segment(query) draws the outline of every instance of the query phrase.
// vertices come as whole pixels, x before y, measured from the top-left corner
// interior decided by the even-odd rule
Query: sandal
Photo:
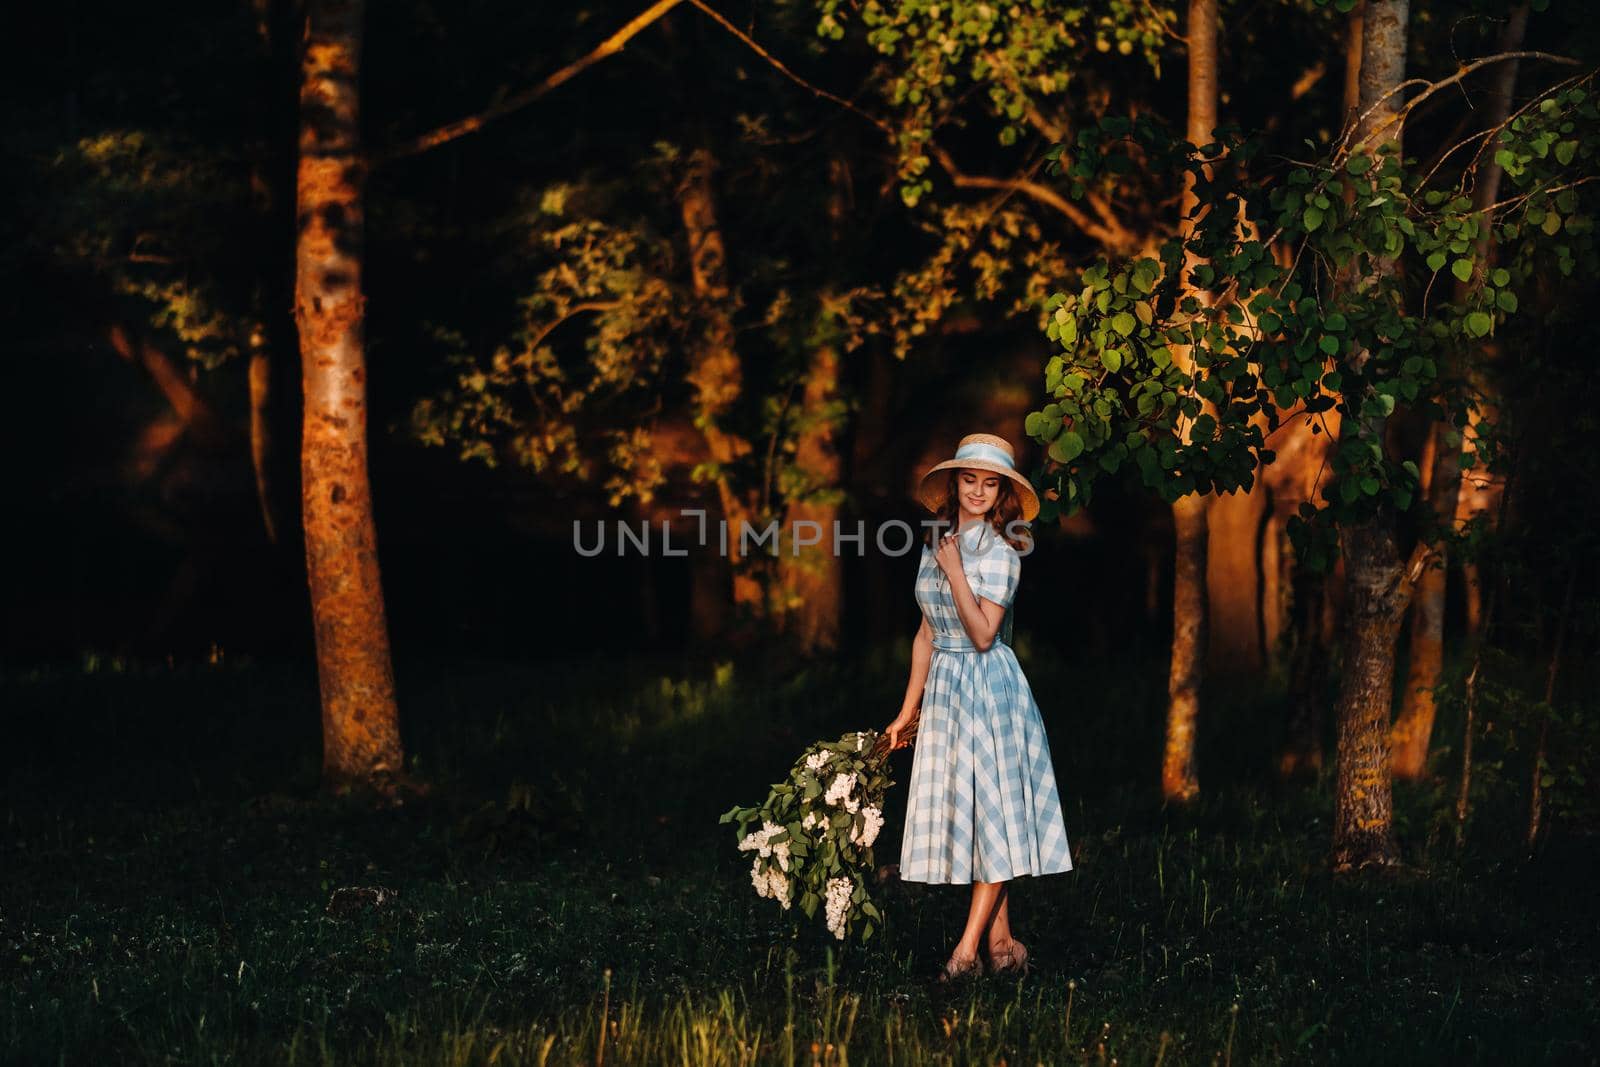
[[[937,980],[940,984],[952,984],[970,978],[980,976],[983,972],[983,965],[980,957],[975,956],[969,961],[963,962],[958,960],[956,956],[951,956],[939,973]]]
[[[1031,966],[1026,946],[1012,938],[1004,950],[999,952],[991,951],[991,974],[998,976],[1013,975],[1025,976],[1029,973]]]

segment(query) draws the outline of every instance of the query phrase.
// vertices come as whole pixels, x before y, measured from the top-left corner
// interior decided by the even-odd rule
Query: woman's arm
[[[922,695],[930,667],[932,648],[932,629],[924,615],[918,630],[913,639],[910,676],[901,709],[901,717],[914,717],[913,713],[916,708],[920,707]]]
[[[891,750],[900,747],[899,735],[919,717],[921,700],[929,671],[933,646],[931,627],[924,615],[913,640],[910,676],[900,714],[885,730],[889,737]]]
[[[990,600],[978,598],[974,593],[964,572],[957,570],[955,575],[949,578],[957,612],[964,628],[975,646],[981,651],[987,651],[991,646],[1003,621],[1006,609]]]

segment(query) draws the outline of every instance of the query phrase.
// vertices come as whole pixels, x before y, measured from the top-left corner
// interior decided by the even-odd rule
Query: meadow
[[[1273,685],[1212,700],[1200,748],[1204,798],[1188,811],[1163,807],[1156,786],[1166,669],[1160,660],[1080,661],[1031,652],[1023,634],[1018,647],[1050,729],[1077,869],[1014,889],[1014,920],[1036,963],[1030,976],[942,988],[931,981],[965,918],[965,890],[885,883],[886,929],[868,945],[842,944],[750,891],[747,863],[718,814],[760,798],[810,740],[887,723],[905,686],[905,647],[809,665],[596,658],[550,663],[400,660],[399,688],[410,769],[434,788],[390,811],[320,797],[316,678],[302,668],[237,660],[170,666],[95,659],[8,671],[0,685],[7,743],[0,890],[0,1061],[32,1064],[938,1064],[1595,1063],[1600,996],[1593,843],[1562,835],[1532,864],[1515,854],[1515,793],[1489,773],[1464,848],[1453,837],[1454,745],[1442,744],[1437,780],[1396,793],[1406,867],[1398,873],[1336,880],[1327,871],[1332,778],[1283,784],[1271,772],[1284,701]],[[898,857],[897,812],[891,809],[877,861]]]

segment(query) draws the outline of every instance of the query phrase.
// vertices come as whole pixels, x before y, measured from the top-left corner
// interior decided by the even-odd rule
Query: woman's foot
[[[983,966],[980,958],[975,954],[970,957],[952,955],[939,974],[938,981],[942,984],[949,984],[982,974]]]
[[[1026,946],[1018,941],[1011,939],[990,948],[990,973],[999,976],[1027,974],[1030,968]]]

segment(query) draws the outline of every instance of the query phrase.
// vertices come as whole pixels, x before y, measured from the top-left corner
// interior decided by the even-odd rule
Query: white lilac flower
[[[852,773],[836,775],[825,794],[824,801],[833,805],[842,805],[849,811],[854,812],[859,805],[858,801],[851,796],[855,788],[857,774]]]
[[[824,751],[815,753],[807,758],[805,763],[806,768],[814,773],[818,773],[825,768],[829,760],[829,753]]]
[[[781,842],[771,846],[773,857],[777,859],[780,868],[782,872],[788,872],[790,868],[790,857],[789,844],[786,842]]]
[[[802,821],[802,828],[808,830],[812,829],[816,825],[823,821],[813,812],[807,811]]]
[[[769,868],[767,875],[767,893],[762,895],[769,895],[779,903],[784,910],[789,910],[791,905],[789,880],[780,872]]]
[[[851,841],[864,847],[870,847],[878,836],[884,823],[884,819],[881,810],[874,806],[867,806],[862,809],[862,825],[859,831],[852,829]]]
[[[755,890],[759,896],[764,897],[768,896],[768,879],[759,858],[753,861],[751,876]]]
[[[760,857],[766,858],[772,854],[773,846],[769,839],[784,829],[768,820],[764,820],[762,829],[749,834],[739,843],[738,848],[743,851],[757,850]]]
[[[838,877],[828,881],[826,889],[825,914],[827,927],[837,939],[843,940],[845,936],[845,922],[853,890],[851,879],[847,877]]]

